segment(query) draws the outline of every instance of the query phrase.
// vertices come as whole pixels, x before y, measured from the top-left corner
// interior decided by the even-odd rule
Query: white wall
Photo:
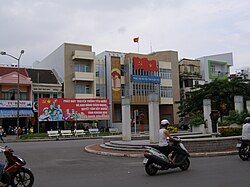
[[[36,68],[43,68],[48,69],[48,68],[52,70],[53,69],[55,69],[58,74],[60,78],[64,80],[64,44],[63,44],[59,47],[53,52],[46,57],[40,62],[37,62],[33,63],[33,67]]]
[[[209,77],[208,60],[212,60],[217,61],[228,62],[226,63],[230,66],[233,66],[233,54],[231,53],[225,53],[223,54],[222,54],[206,56],[198,58],[196,59],[200,60],[200,64],[201,70],[202,79],[204,79],[204,80],[209,82],[211,81]]]

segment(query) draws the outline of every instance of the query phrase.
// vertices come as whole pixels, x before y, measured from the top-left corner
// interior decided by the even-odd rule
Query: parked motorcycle
[[[145,170],[147,174],[151,176],[156,174],[159,170],[167,170],[170,168],[175,168],[179,167],[182,171],[184,171],[188,169],[190,165],[190,161],[189,159],[190,155],[189,153],[179,138],[175,137],[173,143],[174,150],[171,155],[171,160],[174,162],[170,162],[169,157],[159,151],[156,147],[146,147],[146,150],[144,154],[145,159],[144,157],[143,163],[145,166]]]
[[[250,157],[250,140],[242,140],[242,138],[239,142],[239,144],[238,142],[236,146],[238,149],[238,153],[240,158],[244,161],[248,160]]]
[[[0,182],[6,186],[10,186],[15,187],[19,186],[24,187],[32,187],[34,182],[34,177],[32,172],[28,168],[24,167],[26,164],[25,160],[16,155],[12,154],[15,152],[12,149],[6,146],[5,148],[1,148],[6,158],[6,164],[3,170],[2,178],[1,178]]]

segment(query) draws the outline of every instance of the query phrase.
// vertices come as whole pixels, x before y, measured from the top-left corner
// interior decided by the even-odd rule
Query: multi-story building
[[[37,102],[38,98],[61,98],[62,96],[62,85],[58,77],[56,76],[57,74],[56,72],[48,69],[33,69],[27,68],[27,70],[28,74],[31,79],[32,83],[32,94],[33,102]]]
[[[198,60],[183,58],[185,59],[180,60],[179,62],[179,66],[180,86],[180,111],[182,116],[182,112],[183,100],[187,98],[194,89],[195,86],[199,85],[203,85],[205,82],[202,78],[200,68],[200,60]],[[180,127],[186,129],[188,128],[189,119],[188,115],[187,115],[180,117]]]
[[[196,59],[200,60],[201,70],[202,80],[203,78],[206,82],[210,82],[213,80],[218,77],[228,77],[229,75],[229,67],[233,65],[233,57],[232,53],[223,53],[225,54],[221,54],[206,56],[198,58]]]
[[[132,120],[140,124],[139,129],[142,125],[142,129],[147,130],[148,128],[148,95],[151,93],[156,93],[159,95],[160,111],[160,118],[163,119],[168,118],[172,124],[178,124],[178,117],[177,115],[178,107],[176,103],[180,99],[179,84],[178,53],[174,51],[166,51],[158,52],[146,55],[141,54],[129,53],[128,54],[117,52],[106,51],[96,56],[96,65],[97,75],[96,79],[97,87],[97,95],[101,97],[106,97],[110,99],[111,103],[110,109],[112,116],[110,123],[111,125],[121,129],[122,116],[121,107],[121,101],[122,97],[129,97],[130,99]],[[139,119],[135,118],[139,115]]]
[[[31,120],[33,116],[32,105],[32,83],[27,72],[25,68],[20,68],[18,73],[18,68],[14,67],[1,66],[0,69],[0,124],[4,129],[8,133],[9,128],[17,126],[17,120],[19,115],[19,123],[21,127],[27,126]],[[19,98],[18,95],[18,76],[19,78]],[[19,108],[18,105],[18,97],[19,99]]]
[[[36,62],[32,65],[36,68],[42,68],[51,69],[56,71],[63,82],[63,88],[64,98],[91,98],[95,97],[96,93],[95,82],[95,67],[94,62],[95,54],[92,50],[92,47],[87,45],[72,44],[68,43],[64,43],[53,52],[40,62]]]
[[[187,59],[185,58],[179,61],[179,67],[180,83],[181,95],[183,95],[183,98],[186,98],[192,89],[197,85],[201,85],[205,83],[205,82],[202,78],[202,77],[200,69],[200,60]]]

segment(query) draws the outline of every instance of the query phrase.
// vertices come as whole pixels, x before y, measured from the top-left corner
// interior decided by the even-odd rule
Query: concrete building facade
[[[206,82],[210,82],[213,80],[218,77],[228,77],[230,72],[229,70],[230,66],[233,66],[233,54],[231,53],[225,53],[221,54],[206,56],[198,58],[196,59],[200,60],[201,70],[202,80],[203,78]]]
[[[64,43],[40,62],[37,62],[32,65],[36,68],[43,68],[55,70],[57,72],[63,83],[63,88],[64,98],[92,98],[96,96],[95,89],[96,91],[95,84],[95,66],[94,64],[95,54],[96,53],[92,52],[92,47],[88,45],[73,44],[69,43]]]
[[[110,125],[118,128],[121,130],[122,115],[121,106],[121,102],[122,98],[129,98],[130,100],[132,121],[132,131],[136,130],[135,127],[135,123],[138,131],[148,130],[148,95],[151,93],[157,93],[160,99],[160,119],[168,119],[173,124],[178,124],[179,120],[177,115],[178,107],[175,102],[180,100],[179,85],[178,52],[173,51],[166,51],[158,52],[146,55],[133,53],[125,53],[106,51],[96,56],[96,65],[97,75],[96,80],[97,86],[97,96],[110,98],[110,106],[111,116]],[[146,66],[137,68],[135,67],[136,59],[139,63],[146,63]],[[149,68],[151,62],[155,63],[155,69]]]

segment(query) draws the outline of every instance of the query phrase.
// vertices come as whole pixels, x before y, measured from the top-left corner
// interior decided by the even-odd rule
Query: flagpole
[[[152,53],[152,44],[150,39],[150,53]]]

